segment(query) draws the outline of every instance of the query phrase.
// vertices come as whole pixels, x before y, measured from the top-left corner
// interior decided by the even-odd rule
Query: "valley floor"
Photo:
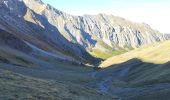
[[[42,70],[38,71],[39,69],[35,69],[5,65],[5,66],[1,64],[0,73],[0,99],[7,100],[12,100],[10,99],[19,100],[46,100],[115,100],[119,99],[110,95],[100,93],[94,89],[87,86],[87,82],[85,82],[90,80],[90,77],[88,80],[84,78],[83,73],[82,74],[78,74],[74,78],[74,76],[73,72],[67,72],[56,70],[45,70],[41,69]],[[88,73],[86,77],[87,79],[88,77]],[[63,75],[66,74],[68,75]]]
[[[164,82],[159,82],[157,81],[153,83],[142,82],[136,83],[133,81],[125,80],[130,77],[131,71],[132,66],[140,66],[144,64],[144,63],[138,61],[138,62],[125,64],[119,65],[118,69],[116,66],[104,69],[94,70],[91,68],[69,65],[64,65],[64,67],[41,67],[29,68],[7,64],[0,63],[0,92],[1,90],[0,96],[3,100],[16,99],[21,100],[25,99],[27,100],[31,99],[36,100],[64,100],[169,100],[170,96],[170,84],[168,81]],[[77,70],[73,69],[76,68]]]
[[[42,57],[36,60],[25,55],[17,52],[9,54],[13,52],[6,52],[11,49],[2,50],[0,53],[0,99],[5,100],[12,100],[10,99],[19,100],[81,100],[169,100],[170,96],[170,62],[168,62],[170,53],[169,42],[164,43],[159,45],[154,45],[146,49],[145,48],[139,49],[111,58],[102,65],[110,64],[109,66],[104,68],[98,69],[94,69],[90,67],[85,66],[56,60],[48,56]],[[158,60],[161,59],[163,63],[151,63]],[[153,62],[145,62],[149,57]],[[122,62],[116,63],[119,58]],[[160,49],[155,52],[155,48]],[[142,54],[139,58],[137,54]],[[134,53],[133,57],[130,56]],[[163,55],[163,57],[157,54]],[[153,59],[150,58],[157,58]],[[164,50],[164,52],[161,51]]]

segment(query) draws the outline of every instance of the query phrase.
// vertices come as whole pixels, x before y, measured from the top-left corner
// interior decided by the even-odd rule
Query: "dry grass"
[[[87,87],[83,87],[79,85],[77,85],[70,83],[66,83],[55,81],[50,81],[28,77],[3,70],[0,69],[0,99],[7,100],[11,99],[24,100],[22,99],[31,100],[113,100],[114,98],[108,95],[103,95],[92,89]]]
[[[114,93],[123,98],[125,98],[125,100],[169,100],[169,96],[170,92],[169,90],[170,86],[170,76],[169,78],[170,72],[170,67],[169,69],[170,63],[170,41],[166,41],[164,42],[156,43],[151,45],[147,45],[142,47],[138,49],[133,50],[124,54],[112,57],[105,61],[99,66],[104,68],[103,69],[100,73],[101,76],[105,78],[109,77],[113,77],[115,79],[109,83],[112,85],[110,87],[110,93]],[[123,71],[124,75],[120,77],[120,75]]]
[[[113,56],[125,53],[126,52],[128,51],[126,50],[125,50],[117,46],[114,47],[118,49],[119,50],[116,50],[111,47],[107,44],[102,41],[98,40],[97,44],[96,45],[91,51],[92,52],[89,52],[92,56],[103,59],[104,60],[105,60]]]
[[[92,81],[92,77],[88,74],[94,69],[86,67],[85,67],[81,65],[75,65],[71,63],[58,60],[56,58],[49,56],[45,55],[41,55],[41,53],[37,53],[35,58],[32,54],[36,53],[35,52],[31,54],[26,54],[5,46],[1,46],[0,51],[0,99],[6,100],[13,99],[21,100],[25,99],[32,100],[105,100],[112,100],[115,98],[111,96],[106,94],[102,94],[91,88],[87,86],[88,82]],[[20,74],[15,74],[18,73]]]
[[[152,45],[142,46],[144,47],[142,47],[126,53],[124,54],[112,57],[103,62],[103,63],[99,66],[103,68],[106,67],[116,64],[119,64],[127,61],[134,58],[137,58],[143,61],[143,62],[147,62],[155,64],[163,64],[168,62],[169,60],[170,62],[170,41],[164,41],[166,42],[156,43]]]

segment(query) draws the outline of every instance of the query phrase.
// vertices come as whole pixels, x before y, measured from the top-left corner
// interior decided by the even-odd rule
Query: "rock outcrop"
[[[59,55],[64,59],[79,62],[89,62],[86,60],[90,59],[89,60],[95,61],[95,58],[90,55],[81,45],[74,43],[68,41],[58,30],[58,28],[51,24],[48,19],[50,19],[41,12],[45,10],[47,6],[43,4],[40,0],[1,0],[0,3],[0,28],[4,31],[13,35],[26,43],[28,43],[37,47],[38,48],[47,52],[53,53],[55,55]],[[40,8],[38,9],[34,10],[30,8],[36,8]]]
[[[55,26],[64,37],[68,40],[74,43],[76,43],[75,42],[80,44],[85,48],[93,46],[94,47],[97,41],[100,40],[104,41],[109,46],[113,47],[116,45],[124,48],[128,46],[135,48],[145,44],[150,44],[158,41],[162,41],[166,39],[165,38],[160,32],[154,30],[148,25],[144,23],[135,23],[119,17],[111,15],[102,14],[94,15],[74,16],[68,14],[58,10],[49,5],[44,4],[40,1],[30,0],[24,0],[24,1],[28,8],[29,8],[47,18],[49,22],[50,23]],[[37,5],[37,9],[34,8],[36,7],[32,5]]]
[[[106,49],[107,49],[100,45],[98,45],[98,42],[101,41],[105,43],[107,45],[111,47],[116,50],[121,48],[125,49],[134,48],[140,47],[142,45],[149,44],[157,42],[166,40],[167,38],[159,32],[155,30],[154,30],[148,25],[144,23],[135,23],[122,18],[116,16],[103,14],[93,15],[73,16],[64,12],[58,10],[51,6],[47,4],[44,4],[42,1],[38,0],[23,0],[27,7],[34,11],[42,16],[46,17],[48,19],[49,23],[56,27],[63,37],[64,37],[69,41],[73,43],[79,44],[86,49],[90,51],[91,48]],[[29,20],[33,18],[24,17],[26,18],[24,19],[29,21]],[[42,24],[37,21],[41,27],[45,27]],[[55,31],[52,28],[51,31]]]
[[[9,33],[12,34],[26,42],[27,42],[43,50],[56,54],[60,53],[68,56],[74,59],[79,60],[82,62],[88,62],[87,60],[94,62],[94,59],[89,53],[98,49],[99,50],[106,53],[108,51],[124,49],[128,50],[132,48],[136,48],[142,45],[149,44],[160,41],[163,41],[169,39],[157,31],[153,30],[149,25],[142,23],[134,23],[125,19],[111,15],[100,14],[96,15],[73,16],[58,10],[47,4],[45,4],[40,0],[0,0],[0,28]]]

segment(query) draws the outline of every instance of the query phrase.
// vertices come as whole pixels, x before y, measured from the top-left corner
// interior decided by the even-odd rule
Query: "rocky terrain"
[[[165,40],[170,39],[169,35],[165,34],[165,35],[153,29],[148,25],[144,23],[136,23],[116,16],[103,14],[93,15],[73,16],[58,10],[48,4],[44,4],[41,0],[0,0],[0,99],[6,100],[13,99],[24,100],[22,99],[41,100],[73,100],[148,100],[168,100],[170,91],[169,78],[169,70],[170,52],[170,42]],[[105,59],[106,61],[100,62]]]
[[[148,25],[144,23],[137,23],[126,20],[126,19],[111,15],[102,14],[94,15],[73,16],[69,14],[65,13],[54,8],[41,2],[36,2],[33,0],[24,0],[24,2],[28,8],[32,9],[35,12],[46,17],[51,24],[55,26],[62,35],[63,36],[69,41],[73,43],[79,44],[91,53],[91,54],[100,58],[105,58],[101,55],[99,54],[107,55],[105,52],[109,53],[114,55],[114,51],[120,51],[124,52],[141,46],[144,45],[166,40],[167,38],[159,32],[155,30],[154,30]],[[36,4],[39,9],[35,9],[34,4]],[[25,20],[30,20],[31,18],[26,17]],[[118,54],[120,53],[122,52],[118,52]]]
[[[166,33],[165,35],[166,39],[168,39],[169,41],[170,37],[170,33]]]
[[[44,41],[47,45],[51,46],[56,50],[63,53],[68,55],[75,56],[74,58],[81,59],[89,58],[94,59],[86,52],[88,52],[94,56],[104,59],[109,57],[106,52],[112,55],[116,55],[140,46],[142,45],[149,44],[165,40],[167,39],[166,37],[157,31],[153,30],[150,26],[144,23],[135,23],[119,17],[111,15],[101,14],[95,15],[73,16],[58,10],[47,4],[45,4],[40,0],[25,0],[21,1],[17,0],[1,0],[1,23],[1,27],[7,31],[11,31],[15,34],[21,34],[25,41],[31,40],[24,34],[30,35],[29,36],[32,40],[36,38],[36,41],[40,41],[42,42],[37,44],[33,43],[31,44],[38,46],[41,44],[41,49],[45,49],[42,46]],[[102,55],[107,55],[105,56]]]
[[[93,60],[95,60],[83,47],[78,44],[76,44],[69,42],[66,38],[61,35],[57,28],[50,23],[49,24],[48,18],[35,12],[26,6],[26,5],[23,1],[15,0],[1,0],[0,5],[0,13],[1,11],[0,18],[0,28],[1,30],[9,33],[15,36],[19,39],[24,43],[26,43],[38,48],[39,49],[57,56],[62,59],[77,62],[82,62],[87,63],[86,58]],[[38,1],[34,1],[34,2],[39,3]]]

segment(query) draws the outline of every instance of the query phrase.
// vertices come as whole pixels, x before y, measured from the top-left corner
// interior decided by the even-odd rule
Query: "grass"
[[[61,61],[49,56],[44,55],[44,56],[38,53],[37,54],[35,58],[31,55],[27,55],[22,52],[17,51],[7,47],[2,47],[4,48],[0,48],[0,99],[7,100],[11,99],[18,100],[28,99],[29,100],[104,100],[102,99],[110,100],[114,100],[114,97],[111,96],[106,94],[105,95],[98,92],[94,89],[89,87],[87,87],[87,83],[93,80],[89,74],[89,73],[93,71],[93,68],[86,67],[82,65],[75,65],[68,62]],[[49,58],[48,61],[42,59]],[[33,63],[30,66],[29,62]]]
[[[114,50],[107,52],[108,51],[104,52],[98,49],[93,49],[93,52],[92,50],[91,55],[93,55],[95,57],[100,58],[104,60],[113,56],[114,56],[121,54],[126,52],[123,50],[116,50],[118,51]]]
[[[112,81],[111,83],[110,90],[112,94],[112,91],[121,97],[125,98],[127,100],[169,100],[170,88],[170,67],[169,69],[170,63],[170,41],[163,41],[165,42],[154,43],[156,44],[147,45],[142,47],[120,55],[109,58],[100,65],[103,69],[100,73],[101,76],[105,78],[110,77],[118,78],[117,80]],[[128,69],[127,73],[124,76],[119,78],[119,74],[125,70]]]
[[[118,64],[122,63],[134,58],[137,58],[143,61],[143,62],[147,62],[157,64],[163,64],[168,62],[169,60],[170,62],[170,41],[167,41],[163,42],[157,43],[150,45],[144,46],[140,48],[133,50],[124,54],[112,57],[103,62],[100,66],[103,67],[107,67],[111,65]]]
[[[6,63],[15,65],[27,67],[31,67],[34,66],[34,59],[32,59],[27,55],[22,52],[17,52],[19,51],[5,46],[0,46],[0,60],[2,63]]]
[[[0,99],[6,100],[13,99],[21,100],[25,99],[34,100],[105,100],[113,100],[114,98],[108,95],[103,95],[92,89],[87,87],[83,87],[79,85],[71,84],[73,83],[64,83],[56,81],[45,80],[33,78],[17,74],[15,74],[15,73],[3,70],[0,69]]]
[[[98,41],[95,48],[92,49],[90,53],[92,55],[95,57],[100,58],[104,60],[108,58],[113,56],[122,54],[123,53],[127,52],[127,51],[119,47],[114,46],[116,47],[111,47],[102,41],[98,40]],[[117,50],[113,48],[119,48]]]

